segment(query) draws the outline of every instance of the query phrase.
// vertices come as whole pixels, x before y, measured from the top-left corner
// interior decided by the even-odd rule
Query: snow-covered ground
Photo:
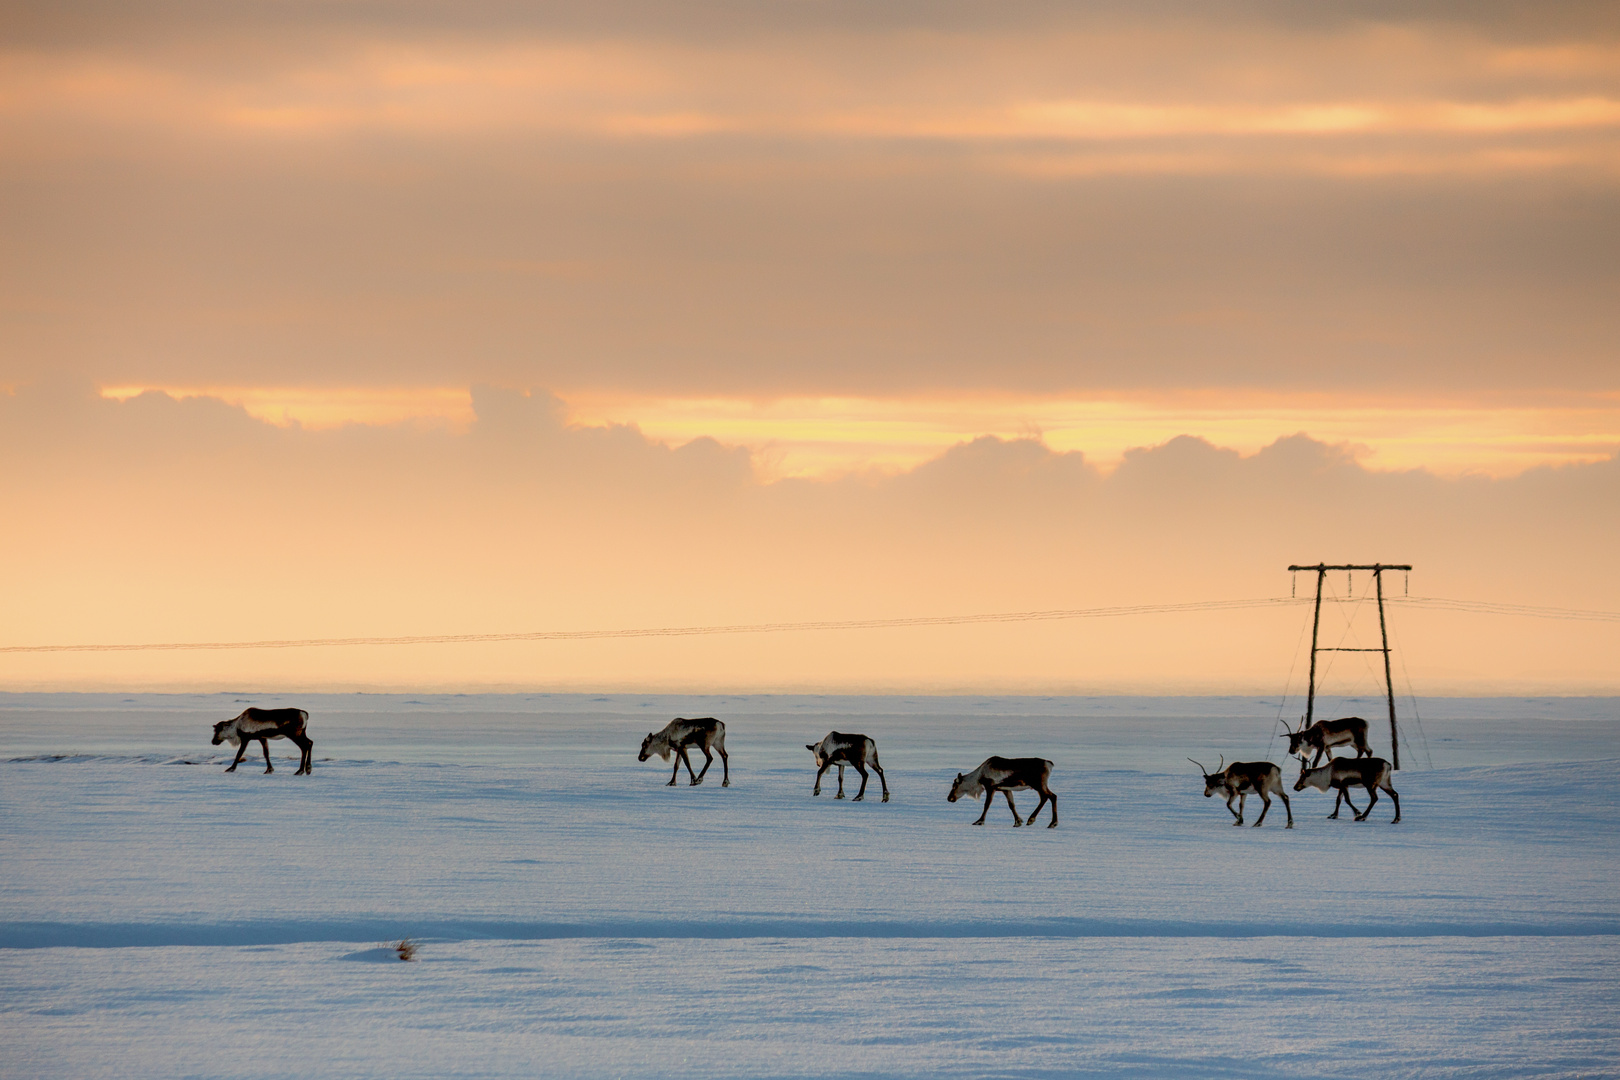
[[[1312,791],[1294,795],[1295,830],[1278,804],[1262,829],[1237,829],[1185,759],[1281,758],[1274,699],[464,697],[306,696],[295,701],[310,711],[317,771],[300,778],[283,742],[271,777],[251,757],[231,776],[207,726],[240,710],[238,696],[0,695],[0,1076],[424,1076],[1609,1076],[1620,1075],[1620,792],[1620,704],[1611,699],[1421,701],[1397,777],[1404,821],[1382,800],[1366,823],[1324,820],[1333,800]],[[1004,803],[976,830],[977,803],[945,803],[950,777],[992,753],[1053,758],[1061,827],[1013,830]],[[677,714],[725,718],[733,784],[666,788],[669,766],[634,760],[641,736]],[[876,738],[894,801],[854,803],[810,798],[810,743],[832,727]],[[407,936],[420,942],[419,962],[402,964],[375,946]],[[1374,750],[1388,757],[1388,731],[1373,723]],[[1349,704],[1376,722],[1381,702]]]

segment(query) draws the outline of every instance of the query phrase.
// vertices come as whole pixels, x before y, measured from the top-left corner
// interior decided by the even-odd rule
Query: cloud
[[[655,5],[204,5],[12,7],[0,69],[0,221],[9,243],[0,271],[0,383],[17,384],[64,367],[111,386],[518,385],[676,395],[875,395],[996,390],[1030,393],[1180,387],[1482,391],[1613,389],[1618,38],[1605,5],[1341,5],[1305,12],[1292,5],[729,5]]]
[[[1620,520],[1620,462],[1532,471],[1512,480],[1443,480],[1425,472],[1377,473],[1360,466],[1353,451],[1296,434],[1247,457],[1189,436],[1135,451],[1110,475],[1031,439],[974,439],[907,473],[768,483],[757,479],[746,452],[703,439],[672,448],[625,426],[570,428],[551,394],[478,388],[478,420],[466,434],[401,426],[308,431],[265,424],[224,403],[152,394],[118,403],[63,386],[26,388],[0,402],[0,451],[15,464],[0,481],[11,522],[0,545],[12,581],[3,604],[9,642],[192,640],[593,628],[930,615],[1278,595],[1292,561],[1413,561],[1422,594],[1580,607],[1620,607],[1612,576],[1600,571]],[[547,653],[481,652],[196,655],[7,659],[0,675],[10,686],[89,678],[194,685],[238,677],[287,685],[447,683],[782,686],[1256,687],[1277,678],[1298,631],[1292,615],[1233,615],[1223,629],[1199,620],[976,631],[724,641]],[[1436,685],[1603,686],[1613,647],[1601,624],[1489,625],[1405,611],[1400,626],[1419,635],[1413,658]]]

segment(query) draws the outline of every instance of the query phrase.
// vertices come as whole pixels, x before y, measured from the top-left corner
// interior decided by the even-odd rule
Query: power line
[[[495,634],[427,635],[259,640],[255,641],[0,646],[0,653],[190,651],[381,645],[445,644],[569,640],[587,640],[894,628],[1047,621],[1154,614],[1228,610],[1295,605],[1303,602],[1280,597],[1077,609],[1062,609],[969,615],[650,628],[528,632]]]
[[[1311,600],[1280,597],[1213,601],[904,618],[590,630],[552,631],[488,634],[378,636],[237,641],[20,645],[0,646],[0,655],[80,652],[205,651],[352,646],[379,646],[573,640],[592,640],[875,629],[1053,621],[1308,605]],[[1389,598],[1387,602],[1429,609],[1545,618],[1620,622],[1620,612],[1541,607],[1430,597]]]
[[[1432,597],[1413,597],[1388,598],[1388,603],[1438,610],[1449,610],[1476,613],[1587,621],[1620,621],[1620,612],[1522,605]]]

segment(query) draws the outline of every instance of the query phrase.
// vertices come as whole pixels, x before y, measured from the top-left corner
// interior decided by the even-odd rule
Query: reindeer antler
[[[1211,775],[1205,767],[1200,763],[1189,757],[1187,759],[1198,767],[1202,775]]]
[[[1220,764],[1218,767],[1217,772],[1224,772],[1224,754],[1222,754],[1220,760]]]

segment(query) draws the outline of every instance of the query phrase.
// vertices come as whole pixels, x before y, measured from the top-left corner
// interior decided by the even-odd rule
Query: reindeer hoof
[[[864,801],[864,795],[858,795],[851,801]]]
[[[974,826],[981,826],[985,823],[982,821],[976,821],[971,824]]]
[[[1285,827],[1287,829],[1294,829],[1294,824],[1290,821]]]
[[[881,801],[884,803],[891,801],[889,796],[886,792],[882,797]]]
[[[1021,827],[1023,823],[1015,820],[1013,827],[1016,828]]]
[[[233,765],[225,770],[226,773],[232,773],[236,771],[236,767]]]
[[[724,780],[722,784],[723,787],[729,787],[729,780]]]
[[[834,798],[840,800],[845,799],[845,795],[839,792]]]

